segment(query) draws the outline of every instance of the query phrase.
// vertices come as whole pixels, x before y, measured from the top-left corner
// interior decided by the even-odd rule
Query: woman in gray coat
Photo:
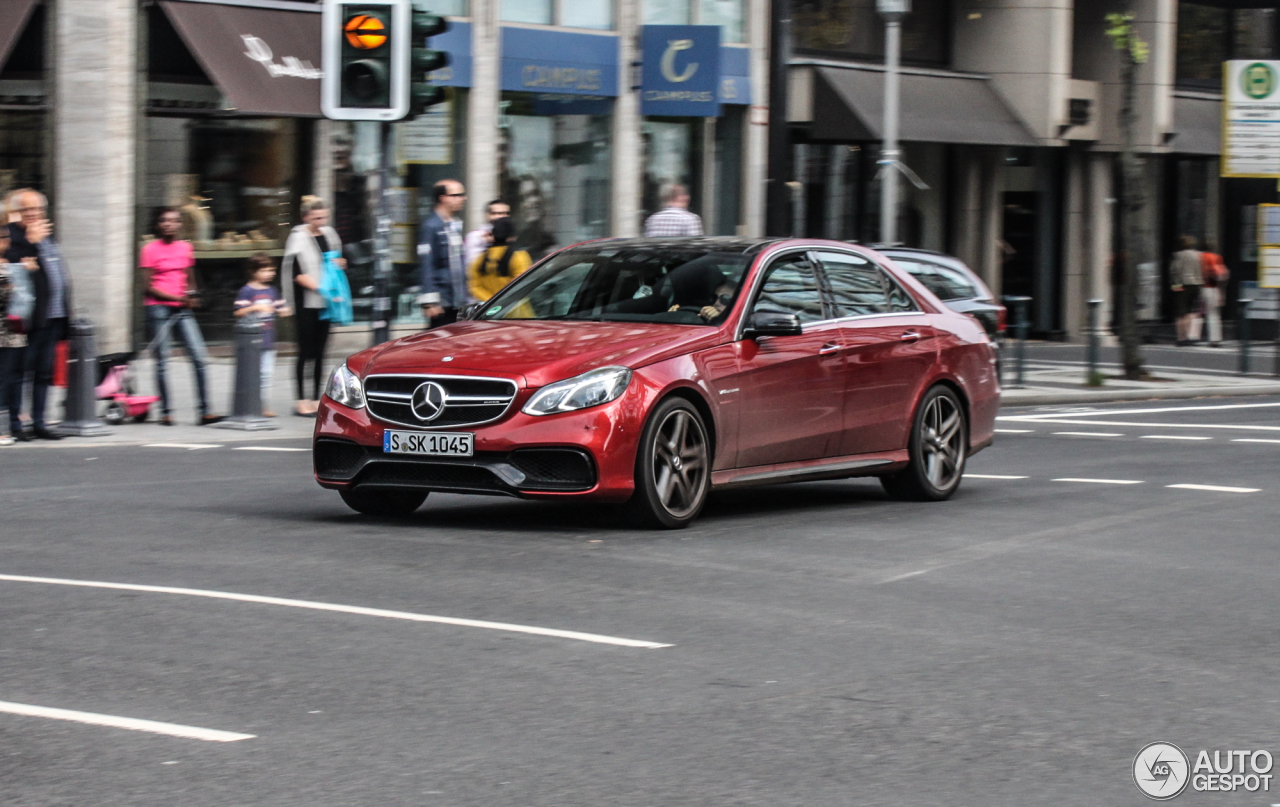
[[[329,225],[329,207],[323,200],[314,196],[304,196],[301,207],[302,223],[295,227],[287,239],[281,273],[281,284],[285,290],[286,299],[294,310],[297,334],[296,395],[295,415],[313,418],[317,412],[321,385],[324,381],[323,366],[330,322],[320,316],[327,307],[327,301],[317,292],[323,280],[325,252],[341,252],[342,244],[336,231]],[[314,365],[310,397],[306,396],[306,368],[309,362]],[[346,260],[338,256],[334,262],[345,270]]]

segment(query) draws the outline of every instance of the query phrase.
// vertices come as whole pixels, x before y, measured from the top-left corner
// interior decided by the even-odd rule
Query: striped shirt
[[[652,215],[646,220],[644,232],[645,237],[666,237],[699,236],[704,234],[701,220],[699,216],[681,207],[670,206]]]

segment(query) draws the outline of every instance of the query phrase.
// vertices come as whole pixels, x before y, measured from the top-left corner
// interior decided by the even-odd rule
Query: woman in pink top
[[[194,272],[194,251],[190,242],[176,238],[182,226],[182,215],[176,208],[166,207],[158,213],[155,223],[156,240],[147,243],[142,249],[140,263],[147,276],[145,305],[148,339],[154,339],[163,332],[156,345],[155,357],[156,381],[161,403],[161,425],[172,425],[166,376],[166,366],[170,348],[170,339],[175,334],[181,339],[192,362],[198,399],[198,425],[206,425],[220,421],[222,417],[209,413],[206,373],[208,356],[199,327],[192,313],[195,303]]]

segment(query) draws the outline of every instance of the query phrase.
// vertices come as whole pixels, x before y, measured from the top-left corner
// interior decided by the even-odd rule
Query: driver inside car
[[[673,312],[683,309],[696,309],[699,317],[708,323],[723,314],[733,299],[736,286],[716,265],[694,261],[679,268],[667,275],[664,282],[670,290],[672,303],[667,310]]]

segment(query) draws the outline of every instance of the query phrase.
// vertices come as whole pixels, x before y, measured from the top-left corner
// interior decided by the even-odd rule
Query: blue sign
[[[643,27],[641,44],[642,58],[641,115],[711,117],[720,116],[721,67],[720,26],[647,25]]]
[[[745,47],[721,46],[721,71],[719,95],[720,103],[732,105],[751,105],[750,56],[750,49]]]
[[[446,52],[449,56],[449,65],[430,73],[430,81],[441,86],[471,87],[471,50],[472,32],[471,23],[449,20],[449,30],[442,34],[427,39],[427,47]]]
[[[540,93],[535,96],[533,106],[533,114],[541,116],[574,115],[607,115],[612,113],[613,98],[600,96],[545,94]]]
[[[500,87],[504,91],[613,97],[618,95],[618,39],[614,34],[586,34],[503,26],[501,30],[501,60]]]

